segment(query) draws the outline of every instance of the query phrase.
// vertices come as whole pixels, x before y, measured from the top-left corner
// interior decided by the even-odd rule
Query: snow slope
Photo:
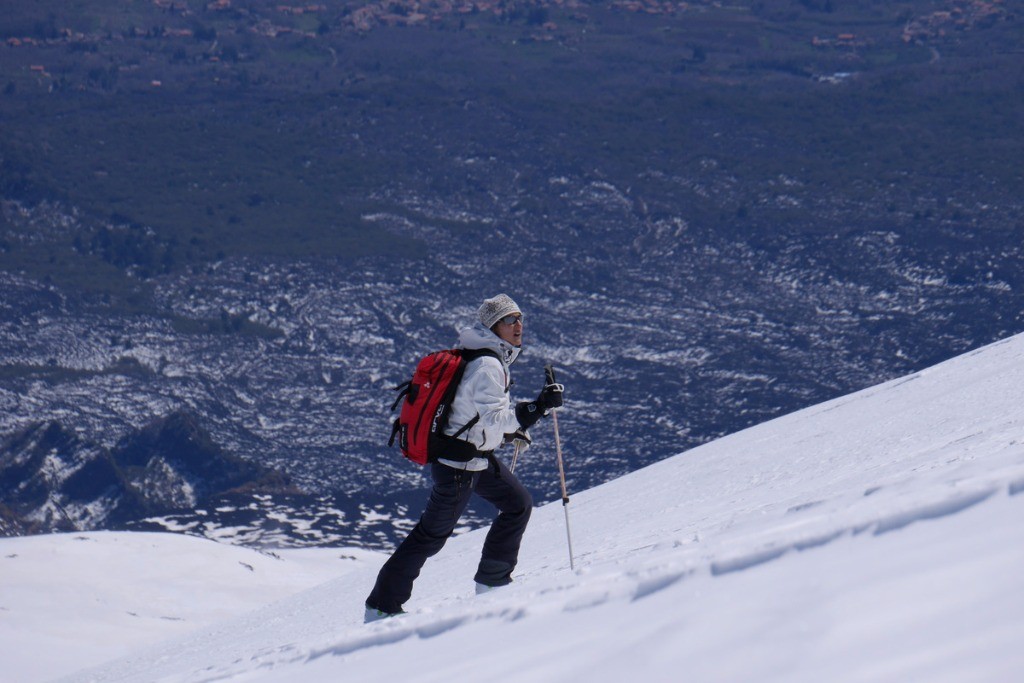
[[[265,553],[184,535],[148,533],[91,532],[0,539],[0,681],[17,682],[43,680],[124,655],[142,646],[185,634],[319,584],[358,566],[376,554],[360,550],[303,549]]]
[[[68,677],[66,681],[325,681],[410,680],[567,681],[917,681],[1019,681],[1024,667],[1024,445],[1024,337],[1019,335],[916,374],[756,426],[573,496],[569,507],[577,569],[569,571],[564,515],[559,502],[537,510],[525,539],[515,585],[477,598],[471,582],[483,531],[457,536],[426,567],[404,617],[362,625],[362,602],[383,556],[300,593]],[[519,466],[555,470],[550,442],[538,438]],[[52,641],[23,638],[22,646],[40,657],[53,656]],[[98,590],[125,577],[96,575]],[[62,618],[56,606],[39,617],[49,624]],[[186,556],[166,559],[171,576]],[[568,437],[565,454],[571,469],[574,455]],[[0,559],[8,554],[8,543],[0,541]]]

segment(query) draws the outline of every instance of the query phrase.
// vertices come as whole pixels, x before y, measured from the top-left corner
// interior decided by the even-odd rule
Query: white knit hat
[[[502,318],[511,314],[522,314],[519,308],[512,298],[505,294],[499,294],[496,296],[485,300],[478,310],[478,316],[481,323],[489,329]]]

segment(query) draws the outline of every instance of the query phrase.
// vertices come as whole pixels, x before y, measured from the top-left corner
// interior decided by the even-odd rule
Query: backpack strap
[[[461,356],[468,362],[484,356],[491,356],[501,361],[501,356],[496,352],[490,349],[461,349]]]
[[[396,437],[400,431],[401,427],[399,419],[395,419],[393,423],[393,427],[391,433],[388,443],[388,447],[393,447]]]
[[[475,425],[480,419],[479,413],[470,420],[463,426],[448,438],[456,439]]]
[[[403,383],[393,388],[395,391],[399,391],[398,395],[391,407],[391,411],[395,410],[404,397],[411,393],[412,385],[411,380]]]

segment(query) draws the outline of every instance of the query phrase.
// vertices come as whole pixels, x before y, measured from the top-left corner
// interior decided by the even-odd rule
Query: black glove
[[[534,401],[530,402],[522,402],[518,403],[515,409],[515,413],[522,430],[527,430],[535,424],[540,418],[544,416],[544,410]]]
[[[532,426],[542,417],[546,415],[548,410],[562,407],[564,386],[556,383],[551,383],[544,387],[535,401],[519,403],[516,407],[516,416],[523,430],[527,430]]]
[[[556,383],[550,383],[543,388],[536,401],[539,406],[546,412],[551,409],[560,408],[563,406],[563,399],[564,385]]]

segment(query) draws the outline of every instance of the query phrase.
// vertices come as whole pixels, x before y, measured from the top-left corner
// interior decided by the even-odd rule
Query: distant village
[[[500,18],[524,18],[536,30],[535,39],[548,39],[560,27],[548,18],[548,8],[558,8],[570,19],[586,23],[588,3],[577,0],[546,0],[536,3],[518,3],[511,0],[376,0],[346,11],[340,19],[340,27],[357,32],[368,32],[379,26],[414,26],[435,24],[454,17],[462,17],[469,27],[473,18],[484,15]],[[902,30],[901,39],[908,43],[932,40],[991,24],[1008,17],[1004,0],[949,0],[948,8],[908,20]],[[273,38],[297,34],[316,40],[320,33],[335,28],[322,22],[319,31],[287,25],[286,17],[314,16],[328,22],[328,6],[321,3],[291,5],[281,4],[271,7],[282,19],[255,15],[248,3],[237,0],[211,0],[205,7],[207,12],[240,14],[253,20],[246,30],[261,36]],[[607,5],[622,11],[655,15],[673,15],[725,5],[716,0],[685,2],[662,0],[612,0]],[[59,30],[56,36],[9,37],[6,41],[7,48],[102,40],[101,36],[81,34],[65,28]],[[202,38],[194,28],[162,26],[134,29],[134,36],[106,36],[110,39],[129,37],[163,37]],[[864,39],[852,32],[812,39],[816,47],[855,47],[865,44]],[[154,6],[168,14],[185,17],[196,14],[184,0],[152,0]],[[45,67],[33,64],[32,71],[45,73]]]
[[[344,11],[339,27],[358,32],[367,32],[379,26],[406,26],[429,25],[454,17],[470,18],[487,14],[499,18],[523,15],[543,19],[532,22],[549,30],[557,28],[552,22],[545,21],[548,8],[566,9],[577,13],[569,15],[575,19],[585,21],[586,17],[582,12],[589,5],[579,0],[546,0],[536,3],[518,3],[513,0],[378,0]],[[252,18],[254,22],[246,28],[249,32],[272,38],[291,35],[301,35],[316,39],[319,31],[298,28],[283,21],[284,17],[315,16],[329,22],[327,5],[320,3],[290,5],[279,4],[270,8],[281,16],[282,21],[275,21],[272,17],[257,16],[249,3],[236,0],[212,0],[205,5],[206,12],[235,14]],[[666,0],[612,0],[607,6],[629,12],[670,15],[707,5],[718,6],[719,2],[673,2]],[[101,36],[87,35],[64,28],[55,36],[27,36],[6,38],[7,47],[37,46],[49,44],[100,40]],[[197,37],[195,28],[162,26],[158,27],[135,27],[133,37]],[[153,5],[168,15],[183,17],[195,16],[195,11],[183,0],[152,0]]]
[[[342,25],[351,30],[366,32],[378,26],[411,26],[435,23],[451,17],[471,17],[484,14],[500,18],[526,11],[545,21],[536,21],[549,29],[558,28],[551,22],[546,21],[546,8],[557,8],[574,12],[571,16],[577,19],[586,19],[582,12],[589,6],[580,0],[550,0],[526,6],[507,0],[375,0],[353,9],[343,16]],[[902,31],[902,40],[909,42],[941,37],[958,30],[967,30],[999,20],[1006,15],[1004,0],[950,0],[949,8],[909,20]],[[667,0],[611,0],[607,6],[625,11],[655,15],[672,15],[705,7],[722,7],[721,2],[675,2]],[[297,33],[316,38],[316,31],[304,31],[263,17],[248,29],[257,34],[272,37]],[[279,5],[273,8],[283,16],[322,15],[328,12],[326,4]],[[206,11],[250,14],[246,3],[235,0],[211,0],[206,6]],[[188,16],[194,13],[185,0],[152,0],[154,6],[170,14]],[[831,38],[815,38],[818,45],[855,43],[857,39],[853,33],[841,33]],[[11,37],[6,40],[8,46],[36,45],[54,40],[34,37]],[[189,28],[163,28],[161,36],[192,37],[196,32]],[[87,37],[64,28],[57,40],[68,41]],[[154,29],[137,28],[138,35],[145,35]]]
[[[968,30],[1001,20],[1005,17],[1006,11],[1003,0],[955,0],[949,9],[936,12],[908,21],[903,30],[901,39],[905,42],[916,42],[943,37],[953,32]]]
[[[259,15],[251,3],[240,0],[210,0],[205,7],[205,12],[231,14],[250,19],[244,31],[267,38],[298,36],[316,40],[324,33],[339,29],[365,33],[382,26],[430,26],[452,18],[461,18],[460,26],[472,29],[474,17],[490,16],[495,18],[524,19],[533,31],[532,40],[552,40],[559,26],[548,19],[548,8],[567,9],[570,20],[585,23],[588,4],[579,0],[543,0],[539,2],[524,3],[513,0],[379,0],[344,10],[341,17],[337,17],[337,7],[329,9],[324,3],[282,4],[259,7]],[[20,36],[6,38],[7,48],[35,47],[58,44],[84,44],[138,38],[177,38],[216,41],[216,31],[204,36],[204,29],[186,26],[160,25],[132,28],[129,32],[117,34],[86,34],[63,27],[48,35]],[[666,0],[612,0],[607,6],[627,12],[668,15],[708,6],[719,6],[717,1],[674,2]],[[180,18],[196,16],[196,12],[185,0],[152,0],[153,5],[167,15]],[[29,70],[41,77],[50,78],[46,65],[32,64]],[[310,30],[311,21],[295,22],[297,17],[312,17],[320,20],[317,30]],[[206,57],[211,61],[220,61],[218,55],[213,51]],[[151,84],[160,87],[159,80]]]

